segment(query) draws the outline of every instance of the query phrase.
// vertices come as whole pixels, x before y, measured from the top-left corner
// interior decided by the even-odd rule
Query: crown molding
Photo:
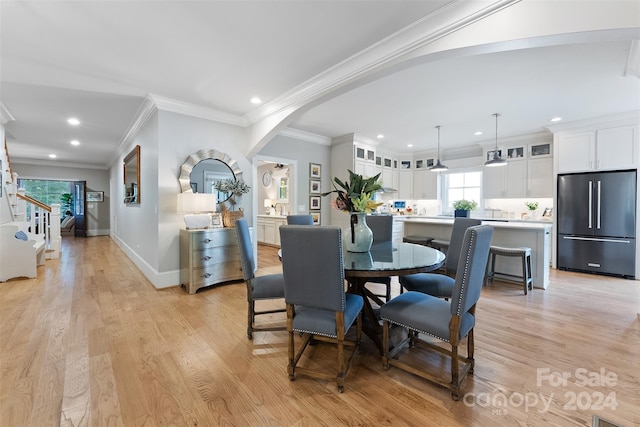
[[[295,110],[331,92],[340,93],[338,89],[377,71],[441,38],[521,1],[522,0],[499,0],[478,10],[478,3],[452,1],[419,20],[341,62],[286,92],[281,96],[244,115],[247,121],[252,124],[287,109]]]
[[[318,144],[327,146],[331,146],[331,138],[316,134],[296,129],[290,128],[285,128],[278,133],[278,135],[288,137],[295,139]]]
[[[14,117],[8,109],[0,99],[0,122],[1,124],[5,124],[10,121],[14,121],[15,119]]]
[[[591,131],[608,127],[613,127],[635,125],[640,124],[640,110],[636,110],[623,113],[603,116],[552,125],[546,127],[546,129],[555,134],[555,133],[581,131]]]
[[[198,118],[220,122],[236,126],[247,127],[250,123],[242,116],[219,110],[172,99],[149,93],[148,98],[156,105],[157,109],[186,115]]]
[[[49,160],[15,157],[11,156],[11,164],[19,164],[41,166],[62,168],[77,168],[82,169],[103,170],[107,170],[110,168],[106,165],[98,164],[90,164],[71,162],[62,162]]]

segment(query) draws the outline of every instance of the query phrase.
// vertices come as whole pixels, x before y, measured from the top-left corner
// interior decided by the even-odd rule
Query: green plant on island
[[[532,201],[534,202],[524,202],[526,206],[527,206],[530,211],[534,211],[538,208],[539,204],[537,201]]]
[[[477,201],[472,200],[468,200],[462,199],[461,200],[457,200],[453,202],[453,208],[456,210],[460,210],[471,211],[475,209],[478,205]]]

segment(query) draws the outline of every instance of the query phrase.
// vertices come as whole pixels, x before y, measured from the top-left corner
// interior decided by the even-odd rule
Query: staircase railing
[[[25,194],[24,188],[19,188],[16,193],[17,199],[17,214],[15,220],[20,220],[28,222],[28,226],[31,233],[42,235],[45,242],[46,252],[45,259],[55,259],[59,258],[61,246],[60,223],[60,204],[47,205],[36,199]],[[29,214],[27,218],[27,206],[29,206]]]

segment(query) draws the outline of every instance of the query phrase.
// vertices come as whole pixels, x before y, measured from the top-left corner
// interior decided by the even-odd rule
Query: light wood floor
[[[244,284],[236,283],[202,290],[189,296],[182,287],[156,290],[107,236],[82,239],[64,239],[62,257],[38,268],[38,279],[0,282],[0,426],[176,426],[405,425],[458,425],[462,426],[529,425],[534,426],[563,425],[590,426],[594,414],[626,426],[640,426],[640,282],[553,271],[551,288],[524,295],[520,287],[499,282],[483,291],[477,310],[475,374],[463,383],[464,400],[453,402],[449,392],[393,367],[386,372],[372,343],[365,338],[342,395],[337,392],[335,383],[301,377],[290,383],[286,371],[286,332],[256,333],[253,342],[246,339],[246,301]],[[274,249],[260,248],[260,272],[277,271],[280,267]],[[331,349],[318,344],[314,356],[320,365],[330,366],[335,357]],[[580,386],[585,375],[605,382]],[[437,356],[432,358],[438,368],[442,361]],[[563,372],[570,375],[561,385]]]

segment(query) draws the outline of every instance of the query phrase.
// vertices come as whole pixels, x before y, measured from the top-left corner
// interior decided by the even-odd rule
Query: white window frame
[[[449,200],[449,181],[450,175],[457,174],[462,174],[476,172],[480,172],[481,174],[480,181],[477,187],[468,186],[468,188],[479,188],[480,192],[480,200],[477,201],[479,209],[483,209],[484,205],[483,184],[483,178],[484,169],[482,166],[478,167],[456,169],[449,172],[441,172],[441,187],[442,201],[441,214],[454,213],[449,207],[452,201]],[[467,188],[466,186],[461,188]]]

